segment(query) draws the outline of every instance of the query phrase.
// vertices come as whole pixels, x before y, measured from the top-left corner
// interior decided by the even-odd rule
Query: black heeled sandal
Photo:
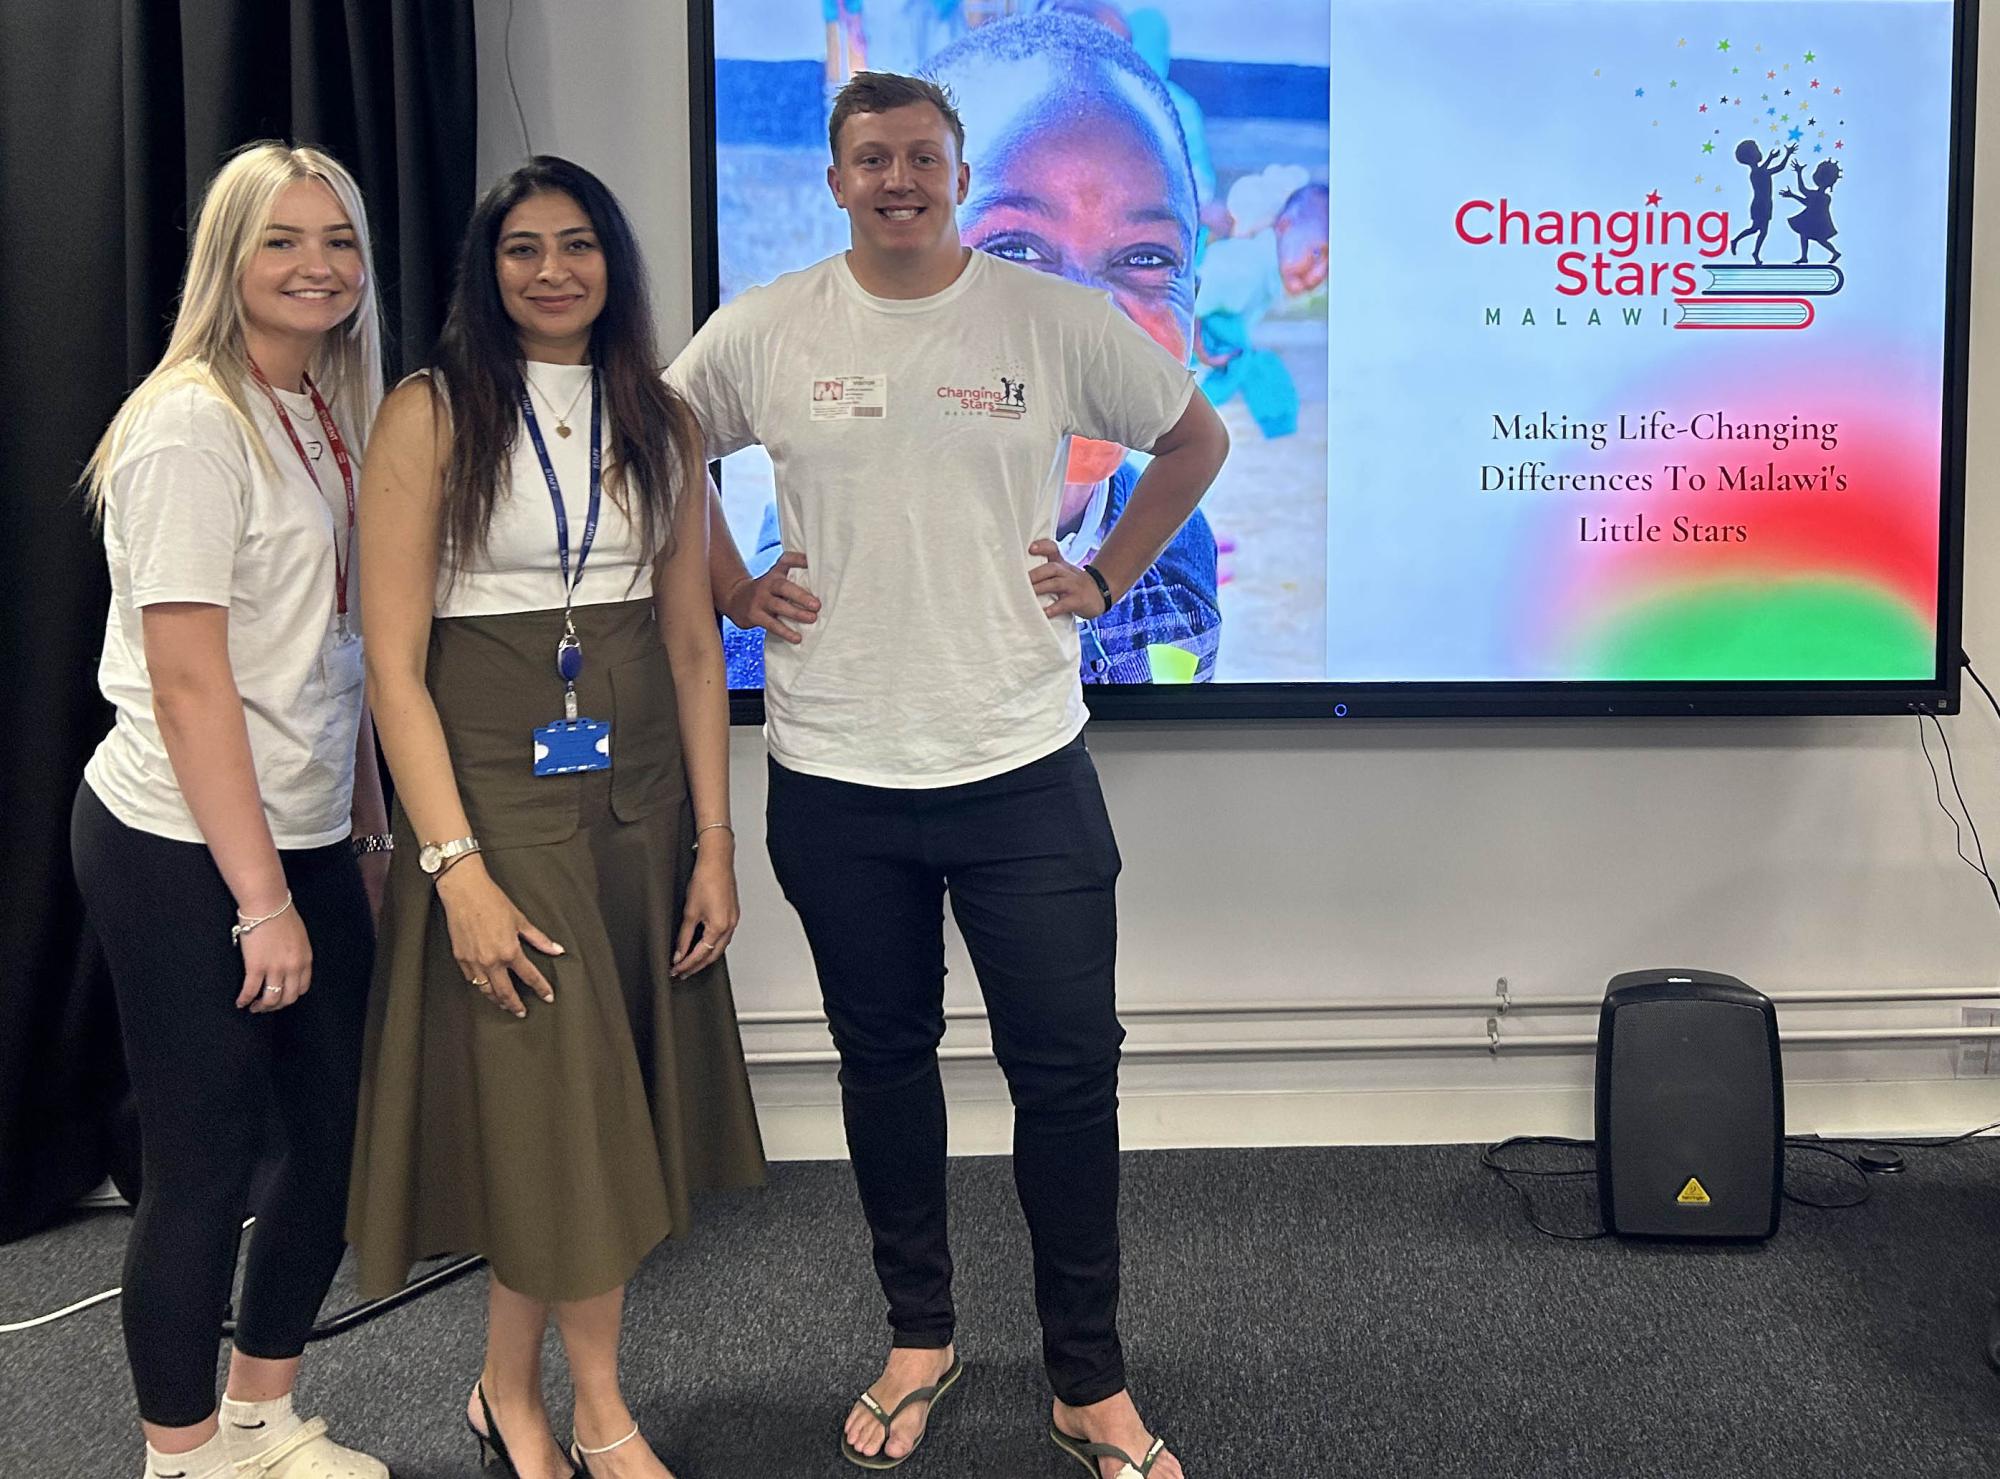
[[[520,1472],[511,1457],[484,1392],[483,1381],[475,1384],[474,1394],[478,1399],[480,1410],[486,1425],[486,1431],[482,1432],[467,1413],[466,1426],[478,1442],[480,1467],[482,1473],[495,1456],[501,1462],[508,1479],[521,1479]],[[573,1466],[570,1473],[573,1479],[577,1471]]]

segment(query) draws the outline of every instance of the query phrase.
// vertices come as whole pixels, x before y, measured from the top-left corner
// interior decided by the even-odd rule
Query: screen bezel
[[[1852,716],[1960,712],[1960,691],[1967,419],[1978,0],[1953,0],[1954,10],[1941,451],[1937,640],[1932,677],[1922,682],[1759,680],[1636,683],[1617,681],[1527,682],[1333,681],[1083,686],[1093,720],[1214,720],[1663,716]],[[715,112],[714,0],[688,0],[693,323],[697,330],[721,304]],[[762,724],[765,709],[761,689],[737,689],[729,697],[733,724]]]

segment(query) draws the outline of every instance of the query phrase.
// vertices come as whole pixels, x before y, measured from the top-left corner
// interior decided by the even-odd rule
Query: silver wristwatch
[[[481,845],[475,837],[468,836],[440,843],[426,843],[419,849],[418,862],[423,872],[434,877],[441,873],[448,865],[463,857],[481,851]]]

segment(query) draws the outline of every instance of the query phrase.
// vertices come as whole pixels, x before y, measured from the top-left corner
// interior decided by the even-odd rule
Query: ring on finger
[[[485,990],[490,986],[490,982],[487,978],[481,977],[471,978],[471,984],[480,989]]]
[[[264,994],[270,995],[281,994],[283,989],[281,985],[273,983],[263,986],[262,990]]]

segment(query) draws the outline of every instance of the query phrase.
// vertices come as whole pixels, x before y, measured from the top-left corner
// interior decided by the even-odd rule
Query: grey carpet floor
[[[1904,1176],[1877,1180],[1867,1205],[1838,1212],[1788,1207],[1780,1235],[1759,1247],[1553,1242],[1528,1228],[1516,1199],[1463,1147],[1162,1152],[1126,1157],[1126,1337],[1134,1391],[1195,1479],[1332,1479],[1336,1476],[1938,1476],[2000,1473],[2000,1382],[1980,1358],[2000,1257],[2000,1143],[1923,1152]],[[777,1166],[764,1191],[706,1200],[693,1235],[660,1248],[633,1283],[627,1321],[628,1394],[648,1433],[681,1479],[814,1479],[854,1473],[834,1451],[845,1399],[879,1370],[882,1325],[850,1174],[843,1164]],[[1026,1242],[1005,1160],[954,1162],[952,1188],[965,1380],[907,1475],[1056,1479],[1083,1472],[1047,1444]],[[484,1290],[476,1276],[309,1351],[300,1404],[389,1462],[399,1479],[476,1473],[460,1410],[479,1363]],[[114,1304],[30,1333],[0,1336],[0,1476],[132,1476],[141,1468]],[[127,1216],[100,1212],[0,1250],[0,1324],[57,1306],[116,1282]],[[1595,1218],[1588,1182],[1537,1187],[1543,1220],[1577,1229]],[[551,1345],[549,1397],[564,1430],[564,1367]],[[1795,1187],[1829,1198],[1810,1157],[1796,1157]],[[327,1309],[352,1302],[344,1274]]]

